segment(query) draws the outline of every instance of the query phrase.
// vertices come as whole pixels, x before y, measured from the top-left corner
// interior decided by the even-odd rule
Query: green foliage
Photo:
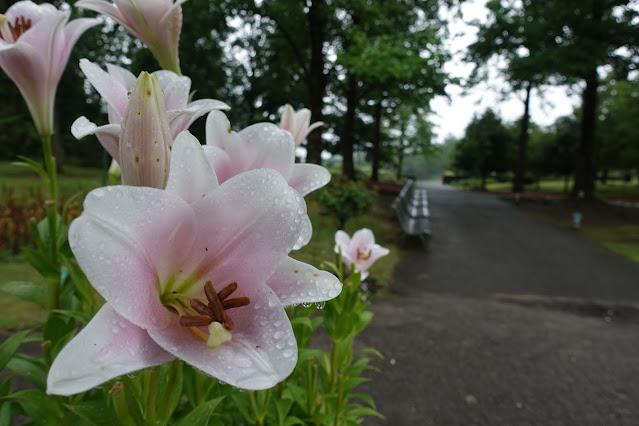
[[[636,168],[639,164],[639,131],[636,120],[639,115],[639,83],[635,81],[614,81],[609,83],[600,94],[599,119],[600,136],[599,163],[601,167],[613,169],[631,170]]]
[[[482,189],[489,173],[496,172],[504,172],[509,169],[507,148],[512,145],[506,128],[492,110],[488,110],[480,117],[475,117],[467,127],[464,138],[456,145],[454,169],[473,175],[479,175],[482,179]]]
[[[375,193],[369,190],[361,184],[342,179],[333,179],[333,181],[327,186],[318,191],[317,196],[317,200],[326,213],[334,216],[339,221],[339,229],[343,229],[347,220],[361,215],[373,206],[376,202]]]

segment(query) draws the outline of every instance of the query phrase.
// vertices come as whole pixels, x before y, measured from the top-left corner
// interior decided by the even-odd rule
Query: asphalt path
[[[428,188],[433,231],[429,252],[414,250],[397,269],[389,298],[376,298],[370,307],[376,316],[358,340],[360,346],[377,348],[385,357],[373,364],[380,370],[369,375],[373,379],[362,388],[372,395],[385,420],[366,419],[364,425],[639,425],[639,325],[633,323],[502,303],[495,299],[494,294],[539,295],[551,300],[559,296],[571,299],[636,304],[639,300],[639,266],[583,240],[568,231],[555,228],[490,195],[470,193],[434,186]]]

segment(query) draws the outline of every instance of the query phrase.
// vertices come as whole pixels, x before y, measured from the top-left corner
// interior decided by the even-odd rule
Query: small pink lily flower
[[[4,15],[0,15],[0,66],[17,86],[26,102],[38,133],[42,136],[48,136],[53,133],[53,114],[56,89],[69,58],[71,50],[79,38],[86,30],[100,23],[95,19],[77,19],[67,23],[70,13],[61,11],[49,4],[38,5],[30,1],[19,1],[11,6]]]
[[[133,88],[123,120],[119,144],[119,156],[121,169],[122,183],[126,185],[145,186],[163,189],[166,185],[170,166],[170,155],[173,143],[162,92],[157,77],[146,72],[142,72]]]
[[[238,133],[231,130],[230,124],[225,114],[219,111],[213,111],[207,116],[206,129],[207,144],[203,149],[213,165],[220,182],[224,182],[234,176],[246,171],[261,168],[273,168],[282,174],[290,186],[303,196],[325,185],[330,181],[331,175],[324,167],[313,164],[295,164],[295,145],[291,133],[281,129],[271,123],[260,123],[249,126]],[[304,219],[305,227],[295,248],[300,248],[308,243],[312,235],[312,226],[310,220],[306,215]]]
[[[240,174],[220,185],[198,141],[185,131],[175,141],[169,180],[165,190],[145,187],[111,186],[94,190],[85,199],[83,214],[72,223],[69,232],[70,247],[94,288],[106,299],[106,304],[81,332],[62,350],[52,364],[47,380],[47,393],[69,395],[84,391],[120,375],[180,358],[202,371],[236,387],[247,389],[263,389],[271,387],[288,376],[297,363],[297,346],[291,325],[283,306],[329,300],[340,294],[341,284],[333,275],[287,257],[301,230],[300,220],[307,212],[303,199],[275,170],[259,169]]]
[[[285,109],[280,122],[280,128],[289,131],[293,136],[296,146],[300,146],[306,139],[309,133],[318,127],[322,126],[324,122],[316,122],[310,125],[311,111],[305,108],[296,111],[288,104],[284,107]]]
[[[119,140],[121,132],[121,125],[129,100],[129,96],[136,82],[136,77],[126,69],[108,64],[106,72],[97,65],[85,59],[81,59],[79,66],[89,81],[107,102],[109,124],[98,127],[84,116],[80,117],[72,124],[71,132],[78,140],[90,134],[95,134],[100,142],[115,161],[120,162],[119,151]],[[178,75],[170,71],[158,71],[151,74],[156,76],[164,97],[164,102],[171,131],[171,135],[174,140],[180,132],[187,130],[196,119],[213,110],[220,109],[229,109],[228,105],[220,101],[211,99],[201,99],[188,103],[191,81],[188,77]]]
[[[78,7],[88,9],[107,15],[119,23],[130,33],[146,44],[151,51],[162,68],[181,74],[179,62],[178,47],[182,24],[182,13],[181,4],[187,0],[179,0],[175,2],[171,0],[113,0],[113,4],[104,0],[80,0],[74,4]]]
[[[368,270],[373,264],[379,258],[389,254],[389,250],[376,244],[373,232],[370,229],[364,228],[355,232],[352,239],[343,230],[338,230],[335,235],[335,252],[339,253],[341,248],[342,259],[345,265],[350,269],[353,264],[355,272],[360,272],[362,282],[369,276]]]

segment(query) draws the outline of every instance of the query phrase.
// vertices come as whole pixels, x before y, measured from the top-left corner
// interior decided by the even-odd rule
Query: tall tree
[[[548,0],[529,0],[528,7],[536,13],[530,16],[544,22],[543,29],[554,36],[556,43],[554,47],[546,49],[548,59],[546,63],[553,72],[567,79],[579,79],[583,86],[580,131],[580,140],[577,156],[574,185],[572,191],[573,196],[583,194],[586,199],[591,198],[594,188],[594,181],[596,173],[595,153],[596,129],[599,80],[599,67],[612,64],[615,69],[636,69],[637,53],[639,46],[639,12],[635,0],[566,0],[561,2]]]
[[[530,101],[533,90],[552,81],[552,70],[547,67],[545,55],[548,47],[555,44],[554,35],[543,30],[544,20],[532,19],[533,10],[531,1],[505,0],[489,0],[486,6],[489,11],[489,20],[485,23],[475,23],[478,27],[478,40],[469,46],[467,60],[473,61],[476,65],[470,80],[473,85],[483,81],[490,70],[501,63],[505,64],[501,70],[510,86],[510,90],[523,92],[524,111],[519,122],[519,131],[517,157],[515,164],[513,184],[513,192],[523,192],[527,163],[527,148],[529,136],[530,112]]]
[[[355,108],[363,104],[368,105],[373,128],[371,153],[372,165],[371,180],[377,180],[382,151],[382,119],[404,103],[427,107],[430,100],[435,94],[443,94],[446,80],[443,65],[448,56],[441,42],[442,21],[437,19],[439,7],[445,2],[402,0],[404,1],[350,2],[348,28],[344,31],[342,48],[338,53],[338,63],[347,75],[346,97],[348,106]],[[346,121],[341,142],[344,159],[343,173],[353,178],[352,161],[352,142],[354,138],[345,131],[354,128]],[[347,110],[347,118],[353,121],[356,112]],[[354,92],[350,83],[355,80],[358,84]]]
[[[508,156],[509,135],[505,126],[493,111],[489,109],[480,117],[474,117],[467,127],[463,138],[456,146],[454,165],[456,169],[475,175],[479,175],[481,179],[481,188],[485,190],[486,180],[489,174],[493,172],[497,173],[506,171],[509,167]]]

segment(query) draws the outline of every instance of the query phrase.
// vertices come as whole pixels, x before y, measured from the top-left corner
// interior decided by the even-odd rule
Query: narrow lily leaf
[[[13,357],[29,332],[31,330],[25,330],[14,334],[11,336],[0,345],[0,370],[2,370]]]
[[[16,166],[28,168],[36,173],[45,181],[49,178],[41,165],[33,160],[27,157],[21,156],[17,156],[24,162],[12,162],[11,164]]]
[[[0,424],[4,425],[8,425],[11,424],[11,401],[0,401]]]
[[[65,404],[65,407],[78,416],[96,426],[111,426],[117,424],[118,420],[115,416],[112,409],[107,406],[106,399],[93,401],[82,401],[72,404]]]
[[[8,362],[7,367],[27,380],[40,389],[44,390],[46,386],[46,376],[47,374],[46,367],[43,361],[38,359],[21,354],[18,354]]]
[[[291,408],[295,400],[287,399],[275,399],[275,406],[277,413],[278,419],[278,423],[280,426],[284,426]]]
[[[85,312],[80,311],[64,310],[51,310],[51,312],[60,314],[61,315],[67,317],[72,318],[81,322],[85,324],[89,322],[92,317],[91,315]]]
[[[224,397],[221,397],[211,400],[200,405],[193,410],[182,419],[177,425],[180,426],[198,426],[200,425],[205,426],[209,424],[209,421],[213,413]]]
[[[40,251],[36,251],[32,249],[28,248],[23,249],[24,256],[28,263],[32,266],[44,277],[48,279],[58,279],[58,266],[51,261],[44,252]]]
[[[24,300],[31,302],[40,306],[46,309],[47,303],[47,293],[44,288],[32,282],[18,281],[10,281],[0,285],[0,291],[10,294]]]
[[[24,390],[1,398],[7,400],[13,400],[17,401],[25,412],[27,416],[31,418],[36,424],[49,425],[54,424],[62,424],[63,414],[62,408],[55,398],[53,398],[39,390]]]
[[[91,286],[84,272],[83,272],[74,258],[69,258],[64,260],[64,266],[68,272],[73,282],[73,289],[77,296],[86,304],[93,305],[96,310],[90,313],[94,315],[97,311],[96,301],[97,302],[101,301],[101,298]]]

